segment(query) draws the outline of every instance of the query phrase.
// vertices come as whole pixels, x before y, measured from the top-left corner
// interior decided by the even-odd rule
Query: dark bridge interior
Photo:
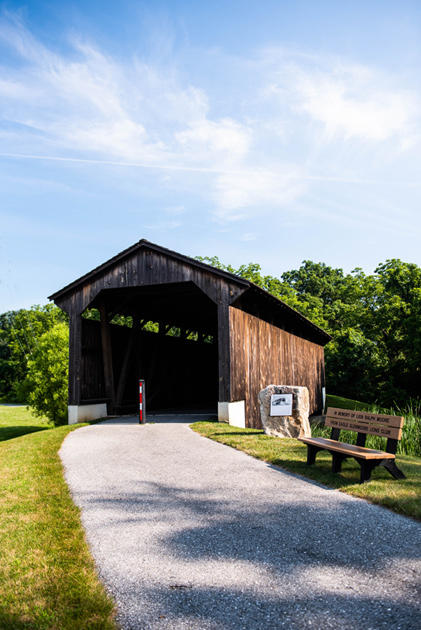
[[[102,290],[91,303],[86,311],[82,326],[82,349],[81,404],[107,399],[108,413],[132,413],[138,410],[138,378],[146,380],[146,411],[201,411],[216,412],[218,395],[217,313],[216,306],[193,282],[177,283],[108,289]]]

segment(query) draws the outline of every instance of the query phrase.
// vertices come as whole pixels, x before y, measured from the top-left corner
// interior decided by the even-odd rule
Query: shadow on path
[[[163,574],[160,585],[145,575],[145,583],[140,587],[145,627],[166,627],[165,620],[174,628],[190,619],[193,628],[305,628],[396,628],[410,630],[421,626],[421,618],[414,565],[421,557],[421,529],[418,524],[365,503],[344,498],[330,510],[327,506],[287,500],[280,504],[257,499],[252,511],[240,502],[209,498],[208,490],[142,482],[143,491],[113,498],[100,498],[88,494],[82,499],[93,508],[110,509],[109,526],[122,532],[139,524],[146,533],[163,514],[169,523],[185,522],[182,527],[176,526],[161,534],[158,543],[165,558],[165,566],[173,566],[174,580]],[[131,602],[123,617],[130,620],[130,610],[139,599],[139,581],[130,578],[129,568],[125,580],[124,601]],[[130,556],[142,559],[141,547],[134,540]],[[177,564],[189,567],[187,577],[177,577]],[[214,576],[209,575],[209,566],[214,567]],[[101,527],[108,529],[106,517]],[[116,508],[121,516],[116,519]]]

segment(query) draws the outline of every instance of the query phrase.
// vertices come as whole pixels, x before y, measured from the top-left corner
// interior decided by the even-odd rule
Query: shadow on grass
[[[214,433],[214,436],[231,436],[229,437],[238,436],[245,436],[264,435],[263,431],[258,429],[252,430],[254,429],[249,429],[248,431],[222,432],[219,431]],[[211,435],[210,435],[206,437],[211,437]]]
[[[21,630],[34,630],[34,626],[32,621],[26,621],[22,620],[17,616],[9,614],[0,610],[0,629]]]
[[[46,430],[52,428],[49,426],[42,427],[40,426],[34,426],[23,425],[19,426],[12,426],[0,427],[0,442],[21,436],[27,434]]]
[[[356,461],[351,458],[344,461],[342,467],[342,471],[338,473],[333,473],[331,467],[331,459],[325,458],[316,460],[316,464],[310,465],[296,460],[284,458],[270,460],[272,464],[278,467],[326,484],[338,488],[354,485],[368,487],[368,484],[360,484],[360,466]],[[402,461],[397,460],[397,463],[400,469],[407,475],[406,479],[395,480],[391,474],[382,466],[376,466],[373,470],[371,474],[370,482],[383,481],[389,481],[409,486],[412,484],[419,488],[419,480],[415,479],[411,479],[411,466]]]

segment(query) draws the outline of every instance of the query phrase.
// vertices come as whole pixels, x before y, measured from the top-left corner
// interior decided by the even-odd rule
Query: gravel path
[[[413,630],[421,627],[420,584],[421,525],[391,512],[279,470],[232,449],[197,435],[184,424],[163,418],[155,424],[137,425],[133,419],[122,418],[83,428],[68,435],[61,449],[67,480],[79,508],[100,575],[118,604],[118,621],[123,629],[171,629],[212,630],[235,629],[313,628]]]

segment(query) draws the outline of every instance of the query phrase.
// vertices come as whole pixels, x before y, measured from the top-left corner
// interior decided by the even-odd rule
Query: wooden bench
[[[306,437],[298,439],[307,445],[307,464],[311,465],[315,463],[317,453],[321,450],[328,450],[332,455],[332,472],[341,472],[342,462],[347,458],[353,457],[360,465],[361,469],[360,484],[369,481],[373,469],[377,466],[384,466],[396,480],[406,478],[395,462],[395,456],[398,443],[402,435],[403,417],[334,408],[328,408],[326,417],[325,426],[332,427],[330,439]],[[376,435],[387,439],[386,450],[384,451],[365,448],[367,434]],[[339,441],[340,430],[357,431],[356,445]]]

